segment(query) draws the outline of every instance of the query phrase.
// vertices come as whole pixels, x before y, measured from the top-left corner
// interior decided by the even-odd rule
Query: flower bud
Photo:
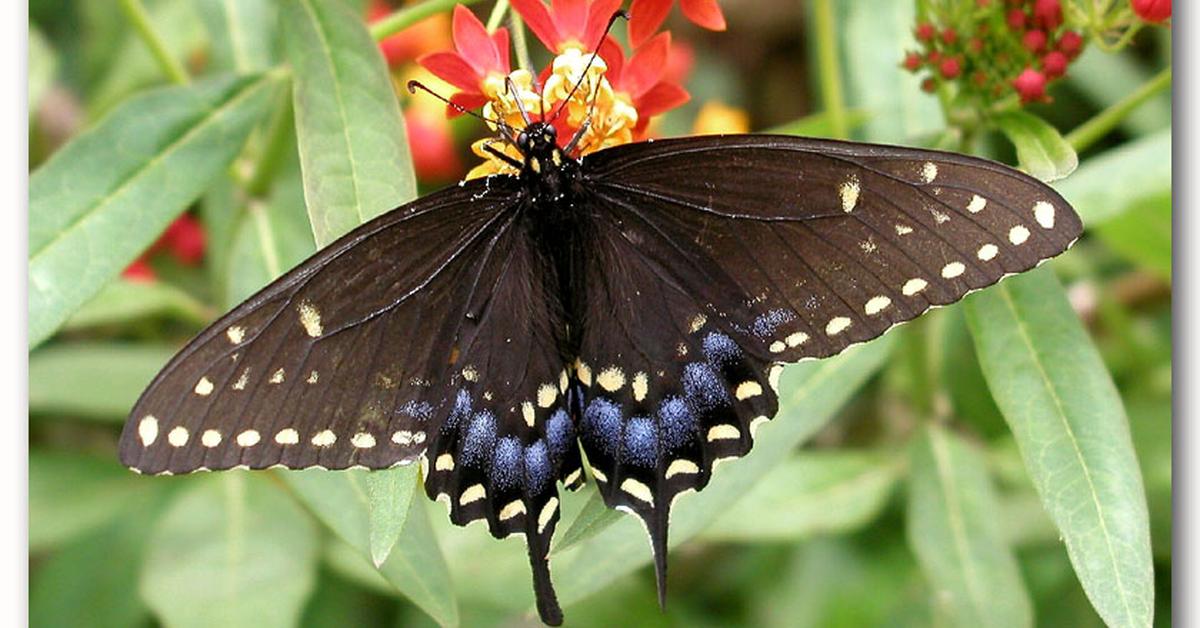
[[[1023,103],[1038,101],[1045,99],[1046,78],[1044,74],[1032,68],[1026,68],[1013,82],[1013,86],[1018,93]]]
[[[1148,22],[1156,23],[1164,21],[1171,17],[1171,0],[1131,0],[1131,5],[1135,13],[1142,19]]]

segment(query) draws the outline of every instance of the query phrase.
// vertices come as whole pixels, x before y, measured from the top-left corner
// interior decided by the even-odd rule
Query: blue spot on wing
[[[696,419],[685,401],[677,397],[669,397],[663,401],[659,408],[658,416],[664,450],[670,451],[688,443],[694,438],[698,431]]]
[[[496,421],[494,415],[489,411],[485,410],[475,414],[467,430],[462,449],[462,461],[469,465],[482,465],[489,460],[496,437]]]
[[[471,396],[468,391],[460,389],[457,394],[454,405],[442,429],[443,434],[451,432],[455,429],[470,416],[472,404]]]
[[[557,459],[561,460],[569,450],[575,439],[575,431],[574,426],[567,412],[562,409],[557,409],[546,423],[545,431],[550,453]]]
[[[648,417],[634,417],[629,420],[625,427],[624,438],[624,459],[640,466],[653,468],[657,466],[658,460],[658,443],[657,428],[653,420]]]
[[[682,381],[685,397],[692,410],[702,414],[728,404],[729,397],[725,385],[710,365],[703,363],[690,363],[685,366]]]
[[[492,465],[492,479],[495,486],[500,489],[506,489],[517,485],[521,478],[521,466],[524,448],[516,437],[503,437],[496,445]]]
[[[420,421],[426,421],[432,416],[433,410],[432,405],[426,402],[410,400],[403,404],[398,410],[399,413],[416,419]],[[460,391],[460,394],[465,394],[467,391]],[[469,395],[467,404],[469,407]]]
[[[741,349],[733,339],[721,332],[711,332],[703,339],[702,348],[705,356],[709,362],[720,367],[725,366],[739,359],[741,355]]]
[[[546,441],[538,440],[524,450],[525,484],[530,493],[537,494],[544,489],[552,478],[552,470]]]
[[[591,444],[610,456],[615,457],[620,436],[621,428],[621,415],[620,408],[614,403],[604,398],[596,398],[591,401],[584,413],[582,427],[584,436]]]
[[[796,315],[791,311],[783,309],[774,309],[756,318],[752,325],[751,330],[754,335],[759,338],[765,338],[773,336],[779,326],[792,321],[796,319]]]

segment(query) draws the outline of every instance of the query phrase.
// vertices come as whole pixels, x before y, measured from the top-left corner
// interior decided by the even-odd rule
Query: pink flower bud
[[[1038,101],[1045,99],[1046,78],[1044,74],[1032,68],[1026,68],[1013,82],[1013,86],[1018,93],[1023,103]]]

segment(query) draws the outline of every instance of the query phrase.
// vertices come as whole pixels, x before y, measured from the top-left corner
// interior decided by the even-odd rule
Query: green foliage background
[[[457,529],[415,489],[418,471],[227,473],[155,478],[135,476],[117,465],[114,443],[126,413],[142,388],[190,334],[337,235],[417,194],[400,106],[358,3],[339,0],[33,0],[30,5],[29,89],[31,141],[29,300],[31,622],[37,626],[188,626],[509,625],[535,622],[522,540],[493,541],[481,526]],[[1055,184],[1083,215],[1088,231],[1072,251],[1037,271],[1011,279],[834,359],[791,366],[782,375],[780,418],[763,427],[752,455],[724,466],[706,491],[679,500],[672,524],[672,587],[667,613],[657,610],[644,533],[637,521],[604,509],[592,488],[567,497],[552,560],[569,625],[962,626],[1092,625],[1143,626],[1171,621],[1171,124],[1168,29],[1149,29],[1119,55],[1088,49],[1050,105],[996,117],[979,150],[1049,178],[1072,173]],[[786,131],[906,144],[956,146],[938,103],[896,66],[910,40],[914,6],[907,0],[813,1],[805,4],[728,2],[729,34],[683,33],[705,41],[689,88],[698,103],[713,97],[751,107],[755,117],[780,122],[800,108],[816,112],[780,127]],[[207,261],[201,269],[165,265],[154,283],[131,283],[117,277],[177,215],[197,211],[209,235]],[[773,9],[791,17],[785,46],[771,57],[786,70],[741,82],[733,53],[750,46]],[[692,105],[666,118],[664,129],[683,131],[696,111]],[[430,0],[414,11],[448,10],[452,3]]]

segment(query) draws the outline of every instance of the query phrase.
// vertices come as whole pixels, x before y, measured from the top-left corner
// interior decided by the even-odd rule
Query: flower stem
[[[490,15],[486,23],[486,28],[489,33],[493,32],[498,28],[508,9],[509,5],[509,0],[498,0],[494,6]]]
[[[817,43],[818,69],[824,108],[829,117],[831,137],[844,139],[848,134],[845,112],[845,107],[837,45],[837,32],[835,27],[832,0],[815,0],[813,4],[814,27]]]
[[[526,31],[521,17],[515,12],[510,12],[510,28],[513,45],[516,53],[518,66],[519,68],[528,70],[533,67],[528,47]]]
[[[148,48],[163,71],[172,82],[181,85],[187,84],[189,80],[186,70],[167,48],[163,40],[155,30],[141,0],[120,0],[120,7]]]
[[[1102,138],[1120,123],[1139,106],[1154,96],[1169,88],[1172,81],[1172,67],[1167,67],[1132,93],[1099,113],[1067,134],[1065,139],[1077,152],[1081,152]]]
[[[452,10],[456,4],[470,5],[479,0],[427,0],[419,4],[400,9],[373,23],[370,28],[370,34],[376,41],[381,40],[433,15]]]

